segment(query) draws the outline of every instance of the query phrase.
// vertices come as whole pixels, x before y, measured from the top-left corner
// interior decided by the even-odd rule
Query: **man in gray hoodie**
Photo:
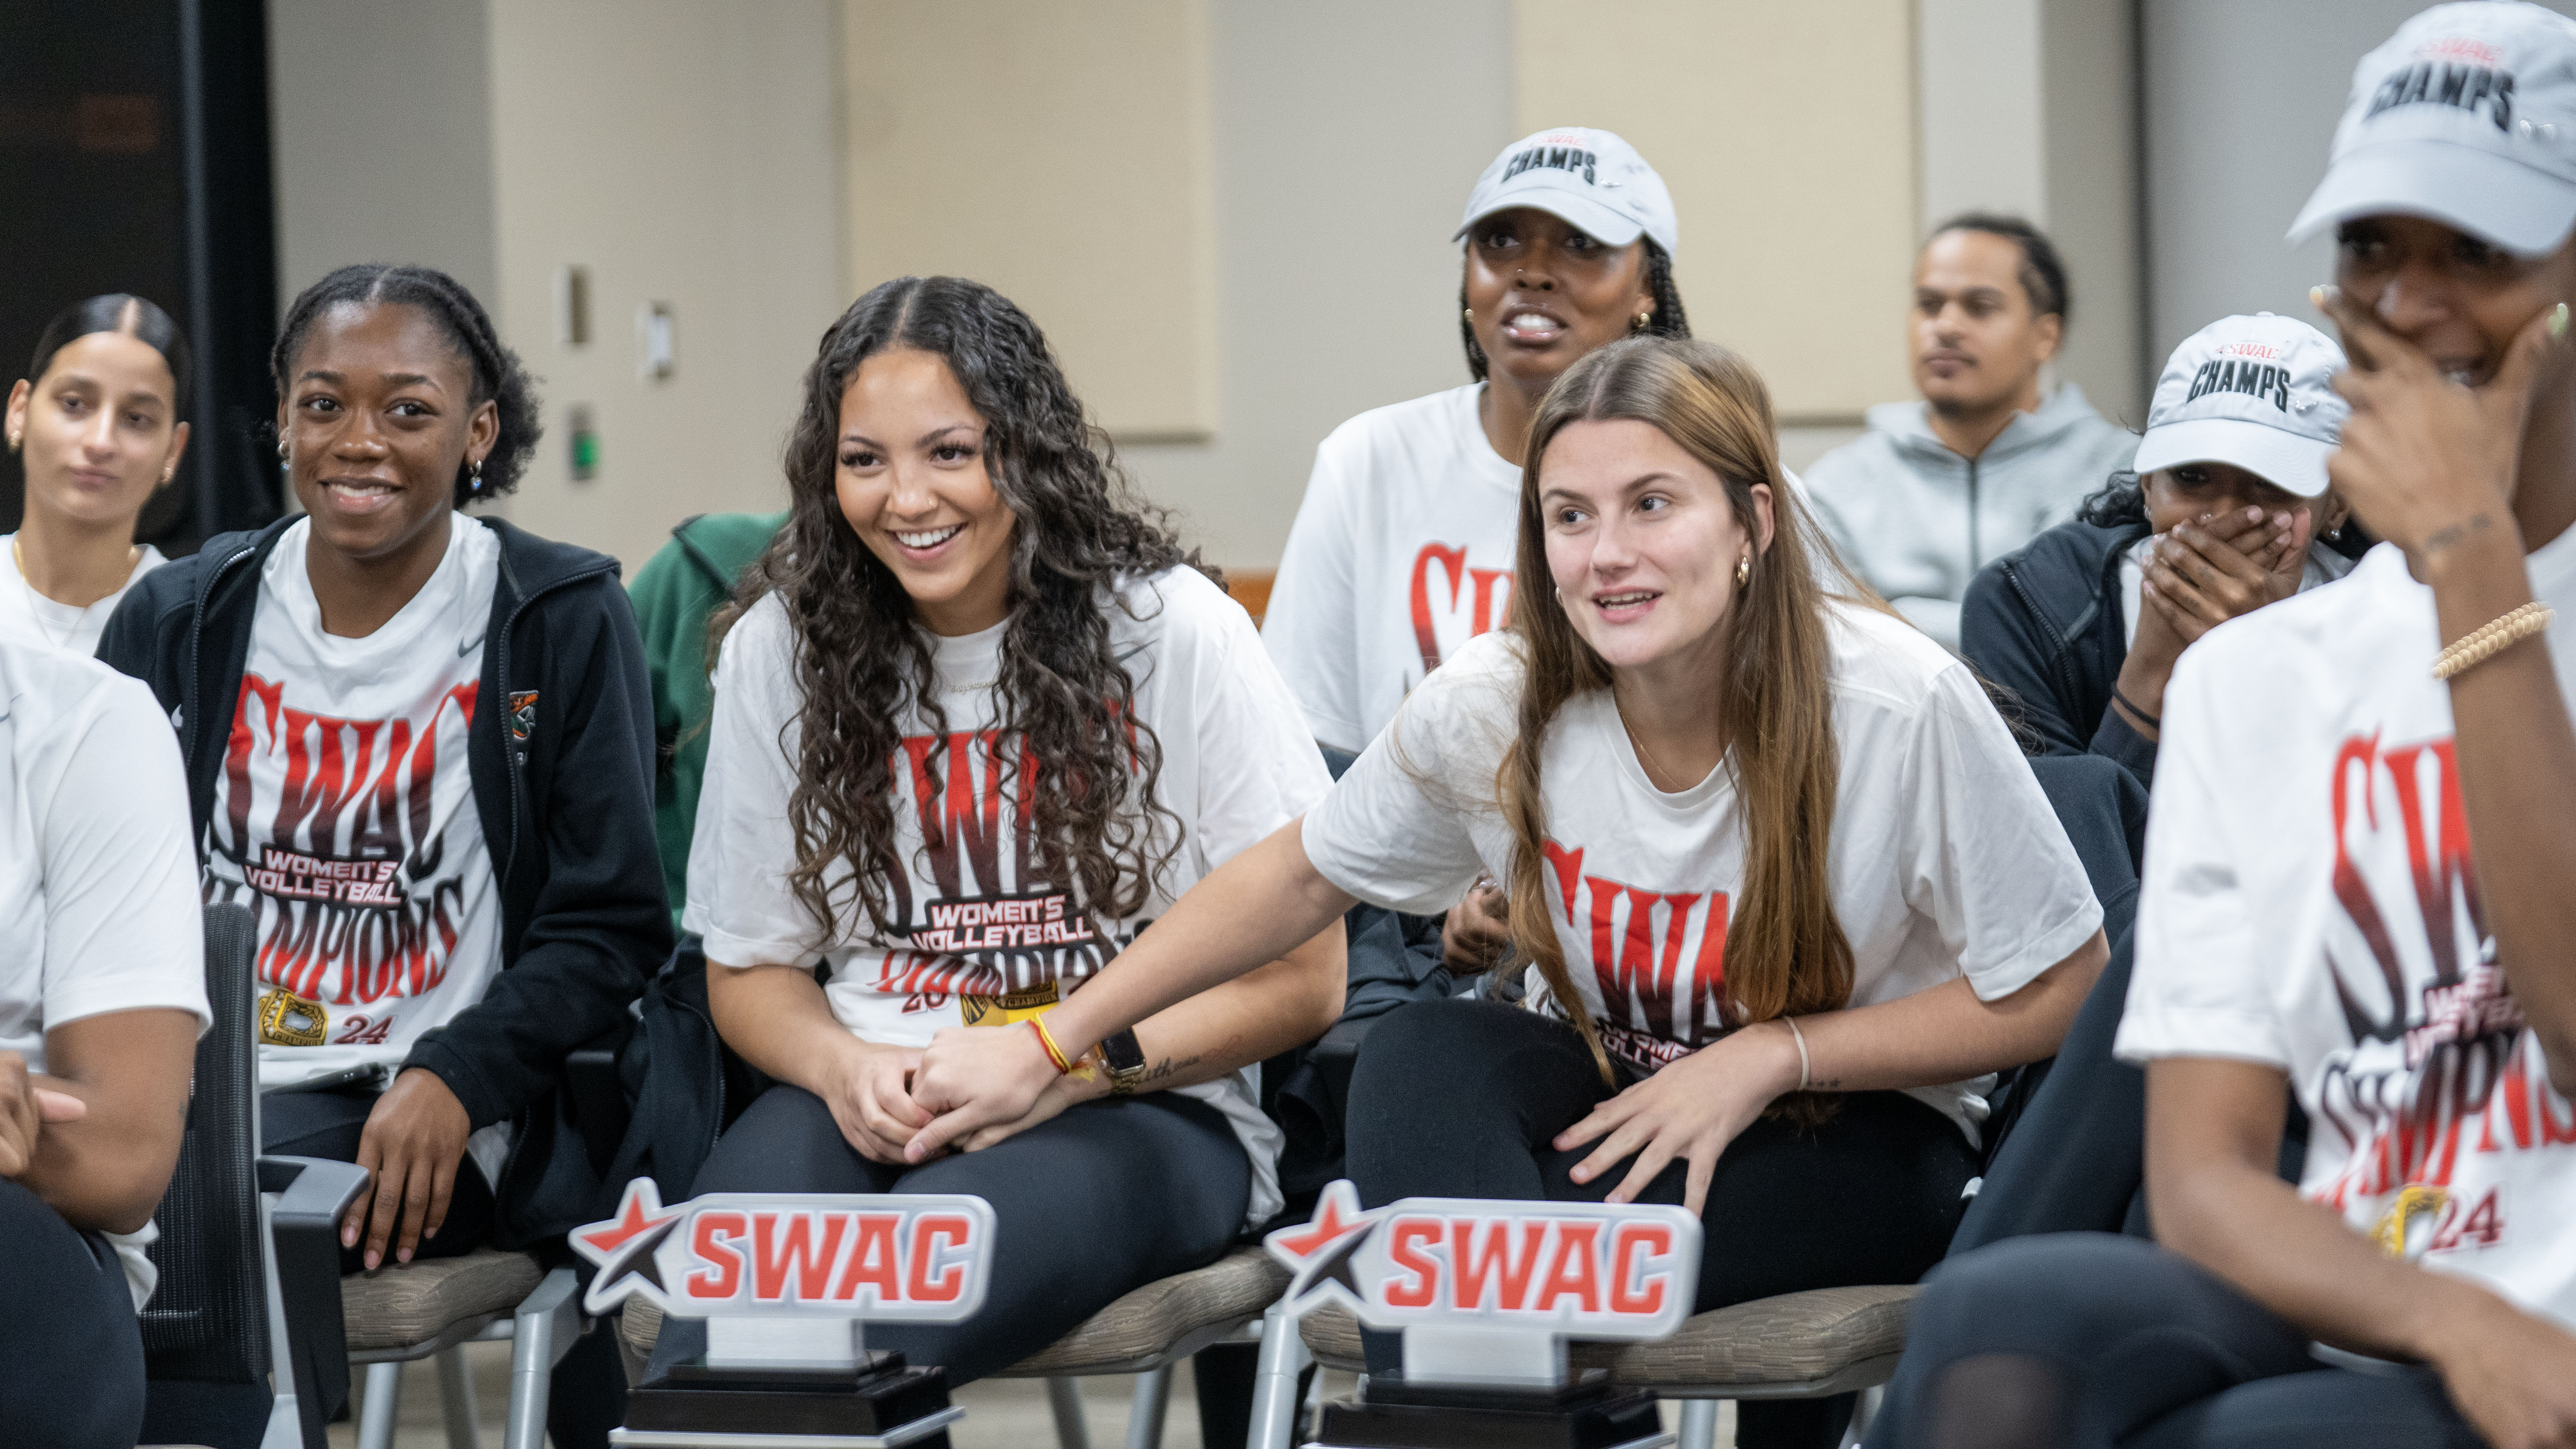
[[[1807,498],[1849,566],[1921,629],[1954,651],[1958,647],[1960,602],[1977,569],[2072,515],[2077,503],[2133,457],[2137,436],[2103,419],[2071,382],[2045,395],[2040,373],[2059,348],[2068,317],[2069,294],[2063,265],[2046,237],[2019,218],[1970,213],[1937,228],[1918,258],[1910,333],[1913,374],[1923,401],[1878,405],[1868,411],[1869,433],[1819,459],[1805,475]]]

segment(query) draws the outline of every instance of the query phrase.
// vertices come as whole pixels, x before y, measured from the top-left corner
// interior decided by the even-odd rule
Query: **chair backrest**
[[[254,917],[238,903],[205,907],[205,953],[211,1025],[198,1042],[187,1121],[176,1171],[155,1216],[160,1235],[149,1251],[161,1274],[156,1292],[139,1316],[149,1380],[264,1384],[270,1369],[270,1331],[260,1243],[256,1168],[256,1046],[253,1027]]]

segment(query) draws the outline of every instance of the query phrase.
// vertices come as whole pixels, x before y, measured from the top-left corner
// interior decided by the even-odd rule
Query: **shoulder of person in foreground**
[[[2220,623],[2185,650],[2175,666],[2175,685],[2193,676],[2197,687],[2220,691],[2228,704],[2211,718],[2225,729],[2268,733],[2273,710],[2308,699],[2348,696],[2357,682],[2371,678],[2390,649],[2408,644],[2430,621],[2429,593],[2410,578],[2402,550],[2380,543],[2346,576]],[[2168,734],[2167,752],[2181,735]]]

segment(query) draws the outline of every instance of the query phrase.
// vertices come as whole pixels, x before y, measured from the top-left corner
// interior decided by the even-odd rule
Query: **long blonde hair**
[[[1613,1076],[1597,1027],[1574,989],[1548,909],[1541,757],[1549,726],[1569,697],[1612,685],[1610,666],[1578,634],[1550,587],[1539,466],[1554,435],[1576,421],[1635,420],[1650,423],[1718,475],[1738,524],[1758,539],[1753,485],[1769,486],[1776,530],[1721,627],[1729,631],[1724,679],[1710,705],[1730,741],[1727,759],[1747,826],[1746,871],[1727,929],[1721,1011],[1737,1027],[1787,1014],[1838,1009],[1848,1003],[1854,955],[1832,905],[1827,862],[1837,794],[1838,752],[1831,714],[1826,607],[1831,596],[1876,602],[1847,575],[1781,472],[1768,389],[1737,354],[1705,340],[1638,338],[1607,345],[1581,359],[1558,380],[1535,414],[1524,463],[1513,617],[1527,663],[1515,734],[1496,780],[1502,812],[1514,836],[1508,883],[1510,935],[1580,1031],[1606,1081]],[[1840,586],[1829,594],[1818,573]]]

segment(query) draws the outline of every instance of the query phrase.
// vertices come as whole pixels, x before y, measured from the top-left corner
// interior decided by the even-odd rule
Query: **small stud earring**
[[[161,474],[160,482],[165,485],[172,481],[175,475],[175,463],[166,467]]]
[[[1639,313],[1633,321],[1632,332],[1643,333],[1649,328],[1651,320],[1651,313]]]
[[[1750,564],[1749,553],[1739,558],[1738,566],[1735,572],[1735,581],[1739,591],[1749,586]]]
[[[1462,317],[1467,323],[1472,324],[1473,320],[1473,315],[1472,308],[1462,309]]]
[[[9,446],[12,451],[19,449],[22,443],[23,434],[22,430],[13,430],[9,435]]]

